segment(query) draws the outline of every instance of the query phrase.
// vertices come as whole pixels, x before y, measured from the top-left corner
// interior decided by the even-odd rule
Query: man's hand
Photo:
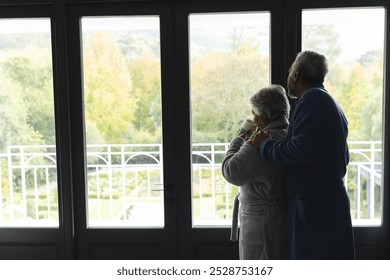
[[[240,134],[238,130],[237,133],[240,135],[237,135],[246,141],[249,140],[252,134],[252,131],[247,131],[246,133]]]
[[[253,133],[247,142],[258,149],[259,149],[260,146],[262,142],[266,139],[270,139],[271,137],[270,133],[269,131],[265,132],[259,129],[258,130],[256,133]]]

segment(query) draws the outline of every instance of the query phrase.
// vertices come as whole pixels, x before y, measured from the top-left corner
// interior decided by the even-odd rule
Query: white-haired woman
[[[257,149],[245,141],[251,135],[239,135],[232,140],[222,164],[223,177],[230,183],[240,187],[240,193],[235,202],[235,210],[233,214],[232,240],[237,240],[237,217],[238,199],[240,204],[239,211],[240,227],[239,250],[240,259],[287,259],[286,215],[287,203],[282,166],[260,158]],[[250,98],[250,102],[254,116],[253,120],[262,131],[268,131],[273,139],[285,139],[287,133],[288,119],[290,108],[284,87],[277,85],[271,85],[262,89]]]

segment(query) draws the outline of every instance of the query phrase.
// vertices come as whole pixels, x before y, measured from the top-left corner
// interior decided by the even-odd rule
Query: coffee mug
[[[246,119],[242,124],[240,128],[239,128],[237,132],[241,135],[250,132],[254,132],[257,127],[256,123],[252,120],[250,119]]]

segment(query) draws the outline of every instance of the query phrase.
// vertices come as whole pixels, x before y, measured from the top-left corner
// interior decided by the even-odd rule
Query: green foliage
[[[124,48],[124,42],[137,42],[129,36],[124,39],[116,39],[108,33],[97,32],[88,35],[84,45],[84,91],[85,113],[87,124],[87,142],[93,144],[102,143],[161,143],[161,105],[160,60],[153,52],[154,40],[149,48],[143,40],[130,49]]]
[[[335,29],[334,25],[307,25],[303,27],[302,34],[303,50],[314,50],[320,53],[325,54],[329,61],[335,61],[341,53],[342,49],[339,43],[339,35]]]
[[[118,46],[123,54],[127,61],[132,61],[130,60],[136,59],[141,56],[145,53],[149,53],[158,58],[160,54],[160,47],[159,40],[155,39],[159,37],[159,33],[147,35],[145,34],[139,35],[131,34],[124,32],[125,33],[111,34],[114,36],[115,34],[115,41],[117,42]]]
[[[38,50],[32,47],[21,50],[18,52],[10,51],[4,53],[2,62],[0,61],[0,78],[2,86],[0,90],[0,129],[1,135],[0,146],[0,150],[4,150],[8,145],[49,144],[54,144],[54,123],[53,98],[50,60],[44,55],[42,50]]]
[[[106,143],[127,143],[127,135],[129,131],[129,124],[135,117],[134,112],[135,106],[134,97],[130,96],[132,84],[129,72],[122,54],[116,44],[107,33],[100,33],[98,32],[89,37],[84,46],[83,53],[84,79],[84,91],[85,117],[91,124],[86,128],[97,128]],[[89,132],[87,129],[87,143],[98,144],[90,142]],[[92,139],[97,140],[95,129]]]
[[[192,138],[194,143],[205,142],[229,142],[235,133],[241,122],[245,118],[251,115],[249,103],[249,97],[262,87],[268,85],[270,76],[263,73],[269,73],[269,66],[268,57],[260,57],[256,47],[251,47],[246,43],[229,53],[221,52],[210,52],[198,57],[194,58],[191,64],[191,89],[192,111]]]
[[[335,67],[335,71],[329,73],[326,83],[326,87],[339,103],[346,115],[349,125],[349,140],[355,140],[370,141],[382,139],[382,123],[383,79],[383,56],[381,52],[375,52],[375,57],[372,53],[368,53],[370,60],[362,56],[361,60],[364,64],[356,63],[344,66],[339,65]]]
[[[53,98],[51,57],[49,49],[40,49],[30,46],[19,52],[10,51],[1,65],[5,80],[10,85],[10,92],[14,93],[18,92],[26,109],[26,125],[31,126],[35,133],[41,136],[45,144],[55,144],[54,134],[54,117]],[[18,110],[17,106],[12,108]],[[13,144],[19,144],[18,142]]]
[[[136,132],[129,136],[132,143],[143,143],[147,144],[160,143],[162,134],[161,111],[161,94],[160,71],[160,60],[153,54],[149,52],[143,52],[136,58],[127,63],[132,77],[133,85],[132,93],[136,98],[137,102],[135,113],[137,117],[132,123],[133,128]]]
[[[7,81],[3,80],[1,89],[0,90],[0,152],[5,152],[8,146],[13,145],[20,145],[43,144],[42,134],[35,130],[29,122],[28,119],[29,114],[28,109],[22,97],[21,90],[15,87]],[[0,77],[2,76],[0,70]]]
[[[326,78],[325,85],[331,95],[333,95],[343,109],[347,117],[349,124],[349,140],[370,140],[381,140],[382,136],[382,118],[383,72],[383,50],[373,50],[368,52],[352,63],[340,62],[340,55],[342,51],[342,47],[338,42],[339,35],[332,25],[312,25],[303,27],[303,48],[306,49],[314,50],[325,55],[329,62],[329,72]]]

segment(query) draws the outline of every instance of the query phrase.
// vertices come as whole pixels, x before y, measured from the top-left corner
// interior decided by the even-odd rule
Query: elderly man
[[[343,181],[349,160],[349,153],[347,143],[347,137],[348,131],[346,118],[342,110],[336,102],[328,93],[323,86],[324,78],[328,71],[326,58],[322,55],[312,51],[305,51],[298,54],[289,71],[287,82],[289,95],[299,99],[290,120],[287,138],[283,140],[272,139],[267,133],[259,133],[250,139],[249,143],[258,148],[261,158],[268,159],[276,163],[283,164],[286,169],[286,186],[289,202],[288,213],[289,259],[355,259],[354,240],[350,212],[349,200]]]

